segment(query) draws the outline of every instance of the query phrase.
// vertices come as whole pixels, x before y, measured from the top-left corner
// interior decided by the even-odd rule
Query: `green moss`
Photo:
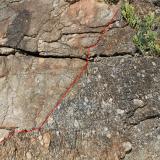
[[[157,32],[154,31],[155,24],[156,24],[158,19],[156,17],[154,12],[149,12],[149,14],[145,16],[143,17],[145,18],[141,18],[136,15],[134,7],[130,4],[128,3],[130,2],[125,1],[122,7],[122,15],[124,18],[132,28],[135,28],[136,32],[135,36],[133,37],[133,41],[134,43],[137,47],[141,53],[146,54],[146,53],[151,54],[160,54],[160,46],[158,42],[158,36]]]

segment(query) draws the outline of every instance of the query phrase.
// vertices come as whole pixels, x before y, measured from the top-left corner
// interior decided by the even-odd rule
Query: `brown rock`
[[[17,127],[20,129],[30,129],[34,127],[38,127],[45,118],[51,109],[53,108],[57,101],[64,92],[68,86],[73,80],[82,67],[86,62],[81,60],[75,59],[77,60],[65,59],[51,59],[37,58],[21,56],[10,56],[8,57],[0,57],[0,63],[1,67],[0,76],[1,74],[0,82],[1,80],[0,87],[0,98],[1,102],[0,109],[1,110],[0,117],[0,121],[1,127]]]
[[[40,0],[27,0],[23,1],[17,1],[15,2],[3,1],[5,7],[0,8],[0,17],[0,46],[6,46],[31,52],[31,53],[35,54],[39,53],[40,55],[69,56],[84,57],[83,53],[80,52],[80,48],[90,46],[94,44],[98,41],[100,34],[101,30],[109,23],[115,14],[116,10],[120,9],[120,5],[110,5],[106,3],[102,3],[94,0],[66,1],[73,4],[70,5],[64,1]],[[122,36],[118,34],[122,32],[121,26],[120,28],[110,33],[109,37],[103,45],[99,45],[95,52],[92,52],[93,55],[98,54],[103,50],[103,54],[108,55],[112,55],[119,52],[133,51],[133,46],[131,38],[133,31],[125,27],[125,32],[131,33],[125,37],[123,33]],[[118,36],[122,38],[119,41],[115,42],[112,41]],[[120,47],[111,49],[106,46],[112,46],[116,44],[116,45]],[[118,20],[119,14],[114,18]],[[113,36],[113,40],[110,36]]]

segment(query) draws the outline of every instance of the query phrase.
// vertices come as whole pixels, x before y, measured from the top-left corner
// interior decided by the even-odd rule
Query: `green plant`
[[[133,38],[133,41],[134,43],[137,47],[141,53],[146,54],[146,53],[153,54],[160,54],[160,46],[158,42],[158,36],[157,32],[154,31],[155,24],[157,23],[157,19],[155,15],[155,13],[151,12],[143,18],[141,18],[136,15],[134,7],[127,1],[125,1],[122,7],[122,15],[126,21],[127,21],[130,26],[136,29],[136,33]]]
[[[140,20],[138,16],[135,14],[135,10],[133,6],[128,3],[130,2],[126,1],[122,6],[122,10],[121,11],[124,18],[126,20],[130,26],[135,28],[137,24],[138,24]]]

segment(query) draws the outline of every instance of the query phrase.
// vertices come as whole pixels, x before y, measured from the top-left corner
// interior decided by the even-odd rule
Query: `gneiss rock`
[[[13,137],[2,146],[0,146],[0,159],[4,159],[14,157],[14,152],[10,152],[16,148],[16,157],[22,158],[24,153],[30,152],[33,159],[56,159],[60,160],[67,159],[81,159],[85,156],[87,160],[92,157],[96,160],[102,159],[117,160],[124,158],[127,160],[147,160],[148,156],[156,157],[160,156],[160,150],[158,138],[159,133],[160,115],[160,92],[159,88],[160,84],[160,59],[151,57],[136,57],[120,56],[118,57],[103,58],[98,62],[90,62],[88,72],[61,104],[59,109],[52,115],[50,123],[46,124],[40,136],[34,133],[30,134],[20,134]],[[15,124],[20,127],[22,124],[27,128],[32,127],[35,114],[38,115],[39,111],[33,110],[38,106],[41,112],[37,117],[44,118],[51,104],[55,101],[54,93],[58,95],[64,91],[62,86],[66,87],[67,79],[64,75],[73,75],[84,61],[72,59],[72,60],[47,59],[27,57],[11,57],[5,60],[5,56],[1,64],[5,70],[10,72],[3,72],[1,80],[1,102],[8,105],[14,111],[20,108],[23,112],[19,115],[20,121],[14,121],[17,117],[9,110],[4,122],[8,126],[7,121]],[[11,106],[6,101],[6,97],[12,97],[14,90],[18,96],[12,100]],[[7,92],[3,92],[8,89],[8,84],[10,84],[10,90]],[[11,61],[14,68],[9,68]],[[71,67],[72,74],[68,73]],[[65,82],[61,81],[63,75]],[[6,107],[3,105],[1,112]],[[38,140],[31,141],[34,137]],[[7,83],[5,80],[7,74]],[[16,85],[16,81],[20,82]],[[13,106],[16,102],[16,107]],[[147,155],[141,153],[147,153]],[[159,160],[155,158],[153,160]],[[56,82],[56,77],[58,78]],[[10,151],[9,153],[5,151]]]
[[[67,2],[63,1],[47,0],[25,0],[23,1],[12,1],[12,3],[9,1],[4,1],[3,4],[6,7],[0,7],[0,46],[6,46],[31,52],[33,54],[37,54],[37,51],[40,55],[69,56],[73,56],[82,57],[85,55],[79,50],[83,47],[86,47],[95,44],[101,34],[103,27],[107,25],[111,20],[115,14],[116,10],[120,10],[120,5],[110,5],[106,3],[99,2],[95,0],[67,0]],[[108,55],[112,55],[119,52],[132,52],[136,49],[133,45],[132,40],[133,31],[129,27],[121,28],[121,24],[118,28],[114,29],[113,31],[109,31],[109,35],[116,35],[112,38],[106,39],[106,34],[104,35],[105,41],[103,41],[92,51],[92,55],[102,54]],[[120,11],[115,17],[115,19],[119,20]],[[112,46],[117,45],[116,49]],[[119,39],[118,42],[114,40]]]

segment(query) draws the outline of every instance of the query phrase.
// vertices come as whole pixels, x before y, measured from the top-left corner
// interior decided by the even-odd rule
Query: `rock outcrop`
[[[152,158],[152,159],[157,160],[160,155],[159,141],[160,121],[160,71],[160,62],[159,58],[136,58],[126,56],[122,57],[110,58],[105,59],[103,58],[98,62],[91,63],[90,67],[88,69],[88,75],[86,74],[77,85],[55,113],[50,117],[44,130],[38,134],[37,133],[27,134],[21,134],[13,137],[2,146],[0,150],[1,159],[6,156],[4,150],[10,150],[8,157],[12,157],[16,153],[17,159],[21,159],[22,150],[26,154],[24,157],[28,155],[28,149],[25,149],[26,143],[33,160],[34,159],[42,158],[51,159],[53,157],[56,159],[101,159],[114,160],[124,158],[126,153],[132,152],[124,159],[129,160],[134,160],[133,157],[137,160]],[[52,87],[48,88],[52,96],[47,94],[47,102],[41,98],[35,97],[36,90],[44,90],[41,93],[47,92],[47,86],[53,86],[52,82],[54,79],[48,69],[44,74],[47,79],[48,75],[51,79],[51,85],[48,78],[45,84],[41,79],[39,82],[39,87],[37,86],[31,89],[29,87],[25,89],[25,95],[22,97],[18,95],[17,100],[23,98],[22,104],[26,103],[25,109],[28,114],[32,109],[26,110],[29,106],[27,104],[31,102],[27,97],[32,95],[33,100],[30,105],[33,105],[39,109],[44,104],[44,115],[48,104],[54,103],[53,92],[57,92]],[[23,119],[28,125],[32,124],[24,115]],[[29,89],[33,91],[32,94],[27,94]],[[29,117],[34,116],[32,113]],[[19,89],[23,86],[19,85]]]
[[[160,160],[160,61],[159,57],[151,57],[143,56],[137,53],[137,49],[133,43],[132,38],[136,31],[123,21],[121,14],[121,1],[114,3],[109,3],[105,0],[0,0],[0,143],[0,159],[5,160],[15,159],[18,160],[28,159],[35,160],[39,159],[54,160],[122,160]],[[149,11],[155,10],[157,15],[160,13],[159,5],[159,1],[153,0],[133,0],[132,2],[141,16]],[[58,108],[51,114],[53,107],[58,103]],[[38,128],[44,123],[43,128]],[[59,101],[63,96],[63,100]]]
[[[44,120],[48,113],[58,100],[60,96],[61,96],[85,63],[85,61],[79,60],[73,59],[75,60],[69,59],[57,59],[28,57],[20,55],[15,56],[11,55],[7,57],[0,57],[0,69],[1,67],[0,76],[1,81],[0,86],[0,102],[1,100],[0,111],[1,109],[0,118],[1,128],[12,128],[27,129],[36,128]]]
[[[26,0],[24,1],[3,1],[1,5],[0,13],[0,45],[11,47],[25,51],[32,52],[34,54],[38,53],[42,55],[67,56],[74,56],[81,57],[84,55],[80,52],[80,48],[89,46],[96,42],[101,33],[102,28],[109,23],[119,6],[114,5],[110,6],[103,2],[99,2],[95,0],[82,0],[72,4],[66,2],[62,0],[61,1],[53,0]],[[117,15],[117,23],[115,23],[115,28],[107,34],[116,36],[110,40],[104,40],[103,43],[98,46],[97,50],[92,53],[94,54],[98,54],[102,53],[106,55],[111,55],[115,54],[118,50],[113,49],[115,44],[119,43],[119,52],[134,52],[135,48],[131,40],[133,34],[132,30],[125,27],[122,29],[118,29],[121,25],[118,21],[119,19]],[[125,30],[129,33],[124,34]],[[118,42],[115,40],[118,36]],[[111,40],[110,46],[108,45]],[[76,2],[74,1],[68,1],[71,2]]]

